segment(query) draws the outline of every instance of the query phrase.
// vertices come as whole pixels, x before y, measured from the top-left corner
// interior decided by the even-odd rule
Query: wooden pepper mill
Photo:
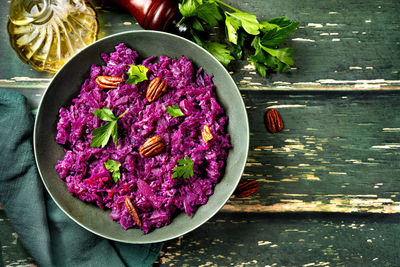
[[[169,27],[173,27],[172,24],[176,23],[179,19],[180,14],[177,0],[108,0],[104,2],[110,3],[114,3],[121,7],[133,16],[134,16],[137,21],[142,28],[150,30],[159,30],[164,31]]]

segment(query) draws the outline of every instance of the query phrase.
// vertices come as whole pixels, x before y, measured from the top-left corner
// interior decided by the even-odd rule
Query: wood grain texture
[[[14,230],[9,220],[5,215],[4,211],[0,211],[0,266],[8,267],[15,266],[29,266],[33,267],[34,261],[30,255],[26,250],[19,239],[18,234]]]
[[[257,212],[312,211],[396,213],[400,211],[399,185],[400,179],[399,156],[400,124],[400,95],[392,92],[366,92],[362,93],[350,92],[331,92],[297,93],[265,91],[261,92],[249,91],[243,94],[250,122],[250,151],[244,174],[242,179],[256,179],[261,185],[259,191],[249,199],[233,199],[224,207],[224,211]],[[263,122],[266,108],[276,108],[284,120],[284,129],[281,133],[269,134]]]
[[[355,215],[314,213],[284,214],[259,214],[219,213],[204,225],[190,233],[166,242],[160,255],[154,266],[250,266],[350,266],[385,266],[397,266],[400,255],[398,248],[400,244],[396,233],[400,233],[400,217],[396,215],[387,216],[383,215]],[[17,266],[33,266],[34,262],[22,245],[3,211],[0,211],[0,264],[6,267]]]
[[[398,236],[393,234],[400,232],[399,216],[349,216],[341,214],[267,214],[224,214],[220,213],[208,222],[204,226],[174,240],[169,241],[164,244],[164,248],[155,266],[289,266],[397,266],[400,258]]]

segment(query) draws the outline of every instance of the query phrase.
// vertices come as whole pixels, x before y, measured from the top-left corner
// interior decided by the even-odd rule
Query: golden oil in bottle
[[[9,13],[8,30],[11,44],[14,49],[22,60],[30,64],[36,69],[42,71],[55,72],[73,55],[83,48],[96,40],[98,28],[98,24],[94,10],[86,4],[84,0],[12,0]]]

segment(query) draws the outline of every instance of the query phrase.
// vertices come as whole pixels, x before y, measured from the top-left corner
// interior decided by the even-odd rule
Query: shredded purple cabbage
[[[227,129],[227,116],[216,98],[212,75],[206,75],[201,68],[196,70],[191,61],[184,57],[172,59],[164,56],[147,58],[140,63],[139,54],[122,43],[115,47],[115,52],[100,55],[107,65],[103,66],[92,65],[90,76],[83,84],[78,97],[72,100],[72,105],[60,108],[56,141],[64,146],[66,156],[55,165],[57,171],[66,184],[70,193],[83,201],[95,203],[102,209],[111,208],[111,219],[118,222],[126,229],[137,226],[124,205],[125,198],[129,197],[137,212],[142,223],[141,230],[145,233],[169,224],[175,215],[183,210],[189,216],[195,212],[198,206],[206,203],[216,184],[222,176],[229,150],[231,146]],[[92,131],[106,123],[92,114],[95,109],[109,107],[116,117],[128,109],[130,110],[118,121],[118,144],[117,149],[111,139],[104,148],[91,148]],[[95,78],[100,75],[119,76],[126,82],[129,64],[139,64],[147,66],[149,80],[133,85],[120,83],[116,89],[102,89],[95,83]],[[146,158],[139,154],[139,148],[146,140],[155,135],[161,136],[166,146],[163,152],[153,157]],[[160,77],[168,83],[167,92],[154,102],[149,103],[145,96],[147,84],[156,77]],[[189,156],[194,163],[194,175],[188,179],[172,177],[177,160]],[[103,165],[108,159],[121,162],[121,178],[115,183],[108,170]],[[185,116],[173,118],[166,111],[168,105],[178,105]],[[207,123],[213,135],[213,139],[207,143],[202,140],[201,129]]]

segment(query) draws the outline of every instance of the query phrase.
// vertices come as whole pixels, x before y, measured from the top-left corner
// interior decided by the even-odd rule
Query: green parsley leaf
[[[290,71],[290,66],[282,62],[275,58],[274,58],[276,65],[276,70],[278,73],[283,72]]]
[[[108,121],[110,122],[114,120],[116,120],[116,118],[110,109],[111,108],[105,107],[102,109],[98,109],[92,112],[92,113],[100,119],[104,121]]]
[[[224,20],[223,19],[223,17],[217,4],[212,2],[207,2],[209,3],[204,3],[198,7],[197,11],[197,15],[200,19],[204,20],[207,23],[212,26],[218,26],[218,21]]]
[[[262,45],[272,47],[276,47],[280,45],[285,42],[286,42],[287,38],[287,36],[295,32],[297,28],[299,22],[295,22],[289,21],[289,24],[283,24],[281,25],[286,25],[285,27],[281,27],[274,24],[269,24],[271,25],[275,25],[276,27],[267,31],[262,29],[262,30],[265,34],[263,36],[261,40]]]
[[[183,17],[183,18],[187,17],[191,17],[196,15],[197,13],[197,9],[200,4],[202,4],[202,1],[194,0],[183,0],[181,4],[180,2],[178,6],[179,8],[179,10]]]
[[[281,28],[287,27],[288,26],[294,22],[290,20],[289,20],[285,17],[278,17],[276,18],[275,18],[268,20],[268,23],[277,25],[278,26]]]
[[[274,29],[278,28],[279,29],[280,27],[278,25],[270,23],[271,22],[266,21],[263,21],[259,22],[260,26],[260,30],[263,32],[267,32]]]
[[[254,65],[256,70],[264,77],[266,76],[267,67],[265,64],[265,63],[267,60],[266,56],[262,49],[259,46],[256,50],[255,54],[249,57],[249,62],[250,62]],[[273,64],[272,67],[274,66]]]
[[[116,128],[116,121],[112,121],[104,125],[93,130],[92,135],[94,136],[91,141],[90,146],[91,147],[105,147],[107,144],[111,135],[115,131],[114,128]]]
[[[236,58],[237,59],[241,59],[243,56],[243,49],[246,37],[246,33],[242,30],[239,30],[238,33],[238,37],[237,44],[232,44],[233,48],[232,53]]]
[[[275,49],[266,47],[265,46],[261,46],[261,48],[271,55],[275,57],[281,61],[282,62],[290,66],[294,64],[293,57],[292,59],[293,54],[293,50],[290,48],[279,48]]]
[[[186,155],[184,159],[180,159],[177,161],[179,166],[174,167],[173,169],[174,173],[173,172],[172,178],[176,178],[183,177],[184,179],[188,179],[189,177],[193,176],[193,169],[194,161],[193,161],[187,156]]]
[[[202,46],[205,44],[203,42],[197,34],[193,29],[190,29],[190,32],[192,36],[193,40],[197,45]]]
[[[240,21],[230,16],[226,16],[226,17],[225,21],[228,38],[229,41],[235,44],[237,44],[238,37],[237,30],[239,29],[240,25]]]
[[[147,74],[148,68],[142,65],[130,65],[129,64],[130,68],[127,73],[128,77],[128,81],[127,79],[126,83],[129,84],[133,85],[148,79]]]
[[[229,15],[239,20],[240,21],[242,26],[246,32],[252,35],[257,35],[261,32],[259,31],[260,25],[255,15],[250,14],[243,12],[237,12],[233,13],[225,12]]]
[[[173,106],[168,106],[166,110],[167,113],[171,115],[171,116],[175,118],[177,117],[184,116],[184,114],[178,105],[171,105]]]
[[[249,61],[254,65],[256,69],[262,76],[266,75],[266,68],[273,69],[279,72],[289,71],[292,64],[293,66],[293,50],[290,48],[272,48],[266,47],[261,44],[261,40],[259,36],[256,36],[252,41],[251,45],[255,50],[255,54],[249,57]]]
[[[252,41],[251,44],[251,46],[255,49],[261,48],[260,43],[260,38],[259,36],[255,36]]]
[[[117,182],[121,176],[120,170],[121,164],[120,162],[115,161],[111,159],[108,159],[105,163],[104,161],[104,166],[107,170],[111,172],[114,182]]]
[[[206,42],[208,43],[204,43],[203,47],[211,53],[216,59],[220,61],[223,65],[228,66],[228,65],[234,58],[231,54],[230,49],[229,51],[226,47],[226,45],[214,42]]]
[[[192,25],[192,27],[196,30],[200,31],[204,31],[204,29],[201,23],[197,18],[193,18]]]
[[[92,131],[92,135],[94,136],[91,140],[90,147],[105,147],[109,140],[111,136],[116,147],[117,147],[118,137],[117,122],[121,117],[127,113],[128,109],[123,113],[116,118],[112,112],[107,106],[102,109],[93,110],[93,114],[102,120],[109,122],[102,126],[97,128]]]
[[[258,63],[259,62],[249,60],[254,66],[256,70],[260,73],[261,76],[266,77],[266,74],[267,68],[264,64]]]

